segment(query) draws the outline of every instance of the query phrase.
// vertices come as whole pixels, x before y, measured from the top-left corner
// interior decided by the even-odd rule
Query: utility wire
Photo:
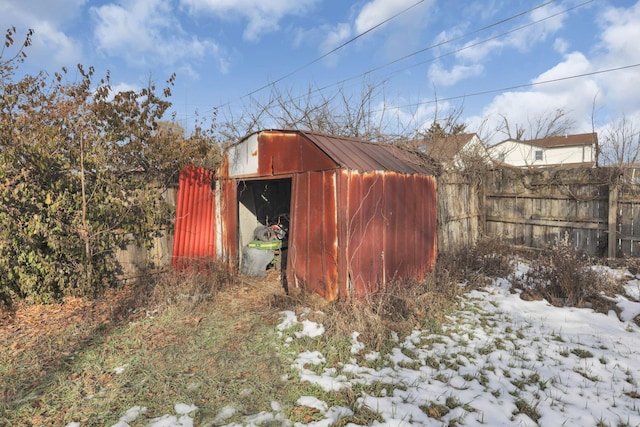
[[[425,52],[462,39],[513,20],[546,6],[558,0],[549,0],[534,7],[459,36],[434,44],[358,74],[311,91],[308,95],[323,91],[334,86],[338,86],[352,80],[364,77],[374,72]],[[405,70],[434,61],[443,57],[457,53],[463,50],[471,48],[512,33],[568,12],[593,2],[595,0],[589,0],[582,3],[549,16],[508,31],[481,41],[444,54],[434,58],[396,70],[386,75],[391,76]],[[270,83],[248,93],[239,98],[242,99],[274,85],[303,69],[321,60],[327,56],[342,48],[362,36],[379,27],[423,2],[425,0],[421,0],[382,22],[361,33],[325,54]],[[210,109],[211,111],[229,104],[228,102]]]
[[[508,31],[445,53],[435,57],[390,72],[384,77],[389,77],[400,72],[428,63],[433,62],[437,60],[486,43],[516,32],[558,16],[564,14],[593,2],[595,0],[589,0],[580,4],[540,19],[512,29]],[[311,93],[323,91],[334,86],[338,86],[352,80],[361,78],[401,61],[417,55],[426,51],[471,35],[487,28],[495,26],[497,24],[492,24],[482,29],[476,30],[459,37],[445,41],[436,45],[422,49],[361,73],[322,87],[314,90]],[[499,22],[506,22],[517,17],[543,6],[543,5],[537,7],[505,19]]]
[[[374,72],[433,49],[446,45],[508,22],[551,4],[558,0],[549,0],[531,8],[459,36],[429,46],[358,74],[311,91],[306,95],[311,95],[342,84],[355,79],[364,77]],[[423,2],[425,0],[421,0],[373,27],[372,27],[323,55],[285,75],[267,84],[240,97],[240,99],[245,98],[274,85],[303,69],[319,61],[362,36],[379,27]],[[477,44],[465,47],[458,50],[464,50],[516,31],[518,30],[561,14],[585,5],[595,0],[588,0],[588,1],[548,17],[491,38]],[[392,75],[405,70],[435,60],[458,51],[453,52],[401,69],[389,74]],[[229,104],[229,102],[219,105],[211,110],[222,107]]]
[[[441,98],[393,107],[386,106],[385,109],[398,109],[416,107],[423,105],[436,103],[438,102],[462,99],[494,93],[503,92],[530,87],[553,83],[585,77],[613,72],[639,67],[640,67],[640,63],[623,66],[574,75],[568,76],[542,81],[495,89],[476,92],[469,94]],[[373,110],[370,112],[380,112],[385,110],[383,108],[378,110]]]
[[[370,32],[376,29],[424,2],[424,0],[419,0],[419,1],[406,8],[383,21],[366,30],[350,39],[326,53],[315,59],[297,68],[283,76],[273,81],[266,84],[261,87],[246,94],[240,97],[241,99],[252,95],[274,85],[308,67],[316,63],[351,43]]]
[[[331,87],[346,81],[356,78],[365,76],[373,72],[425,52],[468,37],[475,34],[503,24],[537,10],[557,1],[558,0],[549,0],[534,7],[467,33],[429,46],[396,59],[380,66],[364,72],[358,75],[327,86],[326,88]],[[415,7],[425,0],[421,0],[373,27],[372,27],[321,56],[287,74],[241,97],[241,99],[252,95],[274,85],[307,67],[316,63],[364,35],[385,24],[391,20]],[[590,0],[582,4],[566,10],[565,12],[595,1]],[[558,15],[556,14],[551,17]]]

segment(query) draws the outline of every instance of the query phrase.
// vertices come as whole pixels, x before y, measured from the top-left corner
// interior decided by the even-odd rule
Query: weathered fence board
[[[515,244],[541,248],[551,246],[565,240],[579,250],[594,256],[623,257],[640,257],[640,169],[590,168],[530,170],[504,168],[490,171],[480,180],[469,179],[468,175],[448,172],[438,179],[438,240],[440,253],[471,245],[482,235],[506,240]]]
[[[131,245],[124,249],[116,249],[116,258],[122,267],[121,278],[124,279],[135,277],[144,270],[164,268],[171,265],[171,257],[173,242],[173,229],[163,231],[160,235],[153,238],[151,247],[148,248]],[[164,193],[166,202],[173,206],[176,206],[176,199],[177,189],[171,188]]]
[[[478,181],[474,181],[471,177],[455,172],[444,172],[437,180],[438,216],[437,220],[438,228],[438,249],[439,253],[454,251],[461,248],[472,246],[482,234],[483,219],[482,204],[481,200],[482,196],[481,187]]]
[[[487,236],[507,239],[513,243],[534,247],[547,247],[565,239],[576,248],[591,255],[615,257],[640,256],[640,185],[635,178],[635,171],[627,170],[622,173],[618,169],[604,168],[578,168],[553,170],[527,170],[501,169],[490,172],[485,182],[486,202],[484,209],[486,221],[485,230]]]

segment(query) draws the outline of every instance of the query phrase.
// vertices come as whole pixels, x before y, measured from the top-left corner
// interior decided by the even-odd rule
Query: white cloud
[[[632,65],[640,63],[640,41],[640,1],[628,9],[620,8],[610,8],[603,13],[600,21],[603,29],[598,48],[599,55],[593,60],[597,69],[601,70]],[[636,111],[640,111],[640,68],[637,67],[598,76],[603,88],[604,94],[611,102],[617,106],[617,111],[629,115]]]
[[[507,117],[513,129],[516,123],[524,126],[527,131],[531,131],[529,124],[535,123],[536,119],[547,116],[557,110],[563,110],[574,124],[574,131],[579,132],[587,132],[591,130],[591,119],[593,102],[601,90],[597,79],[590,77],[572,79],[551,83],[543,83],[547,81],[588,73],[592,70],[593,64],[581,53],[576,52],[565,55],[565,60],[533,79],[531,83],[538,84],[529,90],[503,93],[496,97],[483,110],[482,117],[473,117],[468,120],[470,128],[477,126],[484,120],[488,129],[495,129],[502,123],[503,117]],[[488,142],[495,143],[507,136],[503,134],[497,134],[495,139]]]
[[[416,3],[416,0],[398,0],[394,1],[382,0],[372,0],[362,8],[355,21],[355,32],[359,34],[366,31]]]
[[[569,48],[569,42],[566,40],[562,38],[556,38],[554,41],[553,46],[554,50],[559,53],[563,54],[567,53],[567,52]]]
[[[504,40],[495,39],[489,40],[485,42],[479,39],[474,39],[474,40],[467,42],[455,55],[457,59],[469,62],[481,62],[493,52],[501,50],[506,46]]]
[[[28,20],[47,20],[53,23],[69,21],[79,15],[81,8],[88,0],[58,0],[54,1],[48,0],[23,0],[19,1],[11,0],[0,0],[0,16],[9,23],[23,23]]]
[[[640,39],[640,1],[633,6],[627,9],[619,8],[613,8],[609,9],[603,14],[601,22],[604,28],[601,38],[601,47],[607,51],[606,58],[607,62],[617,65],[626,65],[633,62],[636,63],[640,60],[640,43],[636,42]]]
[[[530,50],[537,44],[546,40],[552,35],[561,30],[567,17],[567,13],[552,17],[554,15],[562,11],[563,7],[556,5],[548,5],[530,13],[528,22],[530,25],[501,37],[484,41],[490,37],[488,36],[479,37],[467,42],[461,51],[456,53],[456,57],[463,60],[479,62],[485,60],[488,56],[497,51],[501,51],[510,48],[525,52]],[[526,24],[522,24],[514,25],[514,28],[521,27]],[[503,28],[502,33],[509,31]]]
[[[460,64],[454,66],[450,69],[446,70],[438,63],[434,63],[429,68],[429,77],[434,85],[439,86],[450,86],[454,85],[463,79],[481,74],[484,68],[481,64],[464,65]]]
[[[208,12],[225,19],[240,17],[248,21],[243,36],[246,40],[255,41],[265,34],[278,30],[280,21],[287,15],[303,15],[313,7],[317,0],[180,0],[180,3],[184,6],[193,14]]]
[[[424,30],[428,13],[435,0],[427,0],[423,2],[416,2],[416,0],[398,0],[394,1],[382,0],[371,0],[363,5],[355,14],[355,18],[346,23],[340,23],[323,31],[324,36],[319,46],[320,52],[323,54],[335,48],[345,42],[350,38],[367,32],[395,15],[394,19],[376,29],[371,35],[375,33],[383,37],[383,43],[376,42],[395,58],[399,52],[406,51],[411,47],[420,43],[420,32]],[[367,38],[358,40],[371,45],[372,39],[368,33]],[[385,32],[376,32],[384,28]],[[335,64],[335,59],[330,63]]]
[[[574,131],[579,132],[588,132],[592,130],[592,119],[596,122],[596,129],[605,129],[623,114],[629,117],[640,117],[640,68],[631,68],[626,70],[602,73],[535,86],[527,90],[504,93],[494,98],[484,109],[482,114],[468,119],[469,127],[477,126],[484,120],[488,121],[488,128],[495,128],[501,120],[500,115],[508,116],[514,123],[527,124],[530,119],[552,112],[556,109],[564,109],[575,123]],[[566,53],[562,61],[536,77],[530,81],[536,83],[600,71],[618,67],[637,64],[640,60],[640,45],[634,41],[640,39],[640,1],[628,8],[605,8],[595,20],[600,24],[601,31],[597,48],[587,53],[579,52]],[[556,50],[561,52],[568,47],[564,40],[558,38],[553,45]],[[549,34],[557,27],[549,26]],[[595,117],[593,111],[595,101]]]
[[[340,23],[331,28],[324,28],[323,34],[326,34],[319,47],[321,56],[336,48],[348,40],[352,36],[351,27],[348,23]],[[338,62],[338,60],[340,53],[336,52],[324,59],[325,64],[329,66],[335,66]]]
[[[55,2],[44,0],[25,0],[21,2],[5,1],[0,0],[0,21],[5,22],[5,26],[15,26],[18,30],[15,39],[16,45],[21,44],[28,29],[33,29],[32,45],[26,51],[29,57],[36,59],[41,64],[46,64],[46,69],[57,68],[82,62],[82,42],[69,36],[60,28],[79,14],[79,10],[86,0],[62,0]],[[2,32],[7,28],[3,27]]]
[[[583,53],[579,52],[573,52],[566,55],[563,62],[559,63],[550,69],[544,72],[532,80],[533,83],[537,83],[556,79],[560,79],[591,72],[593,68],[591,63]],[[568,83],[562,83],[563,88]]]
[[[109,4],[90,9],[95,22],[94,35],[100,50],[111,56],[121,56],[131,63],[142,66],[153,64],[173,65],[189,59],[202,59],[208,57],[215,58],[219,65],[219,71],[224,72],[228,71],[228,64],[219,45],[211,39],[201,39],[193,35],[187,35],[175,17],[170,3],[162,0],[133,0],[125,5]]]
[[[331,29],[327,29],[327,35],[325,39],[321,45],[321,51],[327,52],[335,48],[343,43],[351,37],[351,26],[347,23],[340,23]]]

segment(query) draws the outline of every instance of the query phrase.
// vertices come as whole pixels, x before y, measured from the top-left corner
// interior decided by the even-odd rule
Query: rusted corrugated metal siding
[[[336,210],[336,171],[322,171],[295,175],[292,184],[292,200],[290,216],[291,220],[289,234],[288,265],[288,282],[294,286],[303,287],[319,294],[329,301],[338,298],[338,233]]]
[[[215,219],[214,193],[212,189],[213,173],[208,170],[187,165],[180,174],[176,208],[176,219],[174,229],[174,240],[172,252],[172,266],[179,268],[186,266],[190,260],[201,258],[213,258],[216,252],[214,235]]]
[[[271,176],[284,175],[309,171],[336,169],[340,166],[308,139],[296,131],[262,131],[246,138],[240,143],[230,148],[218,173],[221,178],[231,177],[235,179],[265,177]]]
[[[218,241],[221,246],[218,255],[224,260],[232,265],[237,266],[239,253],[238,242],[238,210],[237,187],[237,181],[232,179],[219,179],[220,204],[219,209],[220,213],[219,226],[219,231],[220,235]]]
[[[399,278],[414,278],[420,280],[434,266],[436,254],[436,190],[435,181],[432,177],[417,175],[406,175],[389,172],[360,173],[344,169],[340,175],[339,194],[339,203],[346,206],[340,219],[341,239],[346,243],[340,247],[347,251],[340,257],[346,265],[345,277],[341,277],[341,293],[347,292],[351,295],[362,296],[380,289],[387,283]]]
[[[435,180],[427,169],[408,154],[404,157],[394,156],[393,147],[350,139],[297,131],[262,131],[248,137],[230,149],[218,173],[215,197],[211,189],[211,175],[199,176],[197,167],[181,176],[174,248],[174,261],[187,257],[217,256],[238,267],[239,258],[237,183],[247,180],[291,178],[291,197],[287,268],[288,285],[312,290],[328,300],[350,296],[363,296],[398,278],[422,279],[427,271],[434,266],[436,251],[436,191]]]
[[[286,132],[280,132],[266,131],[259,134],[258,141],[259,164],[258,175],[263,176],[288,174],[306,171],[313,171],[333,169],[337,168],[337,164],[328,157],[314,144],[297,132],[290,133]]]

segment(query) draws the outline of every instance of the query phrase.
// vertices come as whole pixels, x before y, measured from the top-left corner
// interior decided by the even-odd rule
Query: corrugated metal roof
[[[338,164],[344,167],[362,172],[379,171],[392,171],[407,174],[416,174],[433,175],[433,170],[422,160],[416,155],[394,146],[382,143],[374,143],[352,138],[326,135],[307,131],[295,131],[300,133],[310,140]]]

